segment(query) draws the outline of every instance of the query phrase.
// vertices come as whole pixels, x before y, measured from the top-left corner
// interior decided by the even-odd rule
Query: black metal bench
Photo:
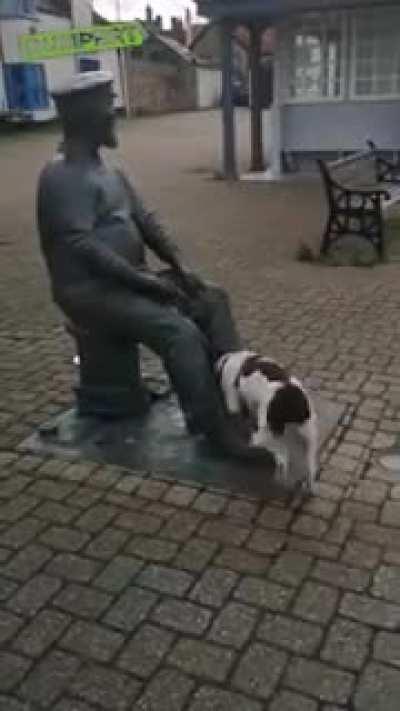
[[[326,227],[321,246],[321,254],[326,255],[332,243],[347,235],[355,234],[363,237],[375,247],[380,258],[384,257],[384,239],[383,200],[388,205],[400,198],[400,189],[395,187],[400,184],[400,165],[380,157],[374,143],[369,140],[368,150],[359,152],[337,161],[329,163],[319,159],[318,163],[327,196],[329,213]]]

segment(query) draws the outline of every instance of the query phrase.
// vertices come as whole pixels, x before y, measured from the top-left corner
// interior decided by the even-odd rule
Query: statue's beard
[[[109,148],[116,148],[118,144],[118,140],[116,132],[115,119],[115,115],[112,113],[105,123],[103,135],[101,143],[105,146]]]

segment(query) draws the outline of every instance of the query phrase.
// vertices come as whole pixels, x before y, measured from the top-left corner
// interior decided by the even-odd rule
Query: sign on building
[[[68,55],[93,53],[121,48],[140,47],[146,38],[146,31],[140,22],[133,22],[129,23],[115,23],[102,26],[93,26],[86,28],[79,28],[62,31],[40,32],[19,36],[19,47],[21,55],[27,62],[60,57]]]

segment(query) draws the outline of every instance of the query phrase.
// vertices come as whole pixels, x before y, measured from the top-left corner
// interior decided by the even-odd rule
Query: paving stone
[[[44,477],[46,476],[51,477],[56,477],[68,466],[67,462],[54,458],[50,458],[42,464],[38,470],[37,475]]]
[[[62,470],[62,479],[70,481],[78,482],[80,483],[87,480],[90,475],[94,472],[97,467],[97,464],[87,462],[83,463],[78,463],[70,464],[67,468]]]
[[[47,501],[35,510],[35,515],[37,518],[52,522],[53,524],[65,525],[69,523],[81,513],[78,508],[51,501]]]
[[[80,486],[66,501],[67,504],[80,509],[85,509],[94,504],[100,499],[104,496],[104,492],[98,489],[93,488],[88,486]]]
[[[14,555],[12,559],[2,568],[2,572],[8,577],[21,581],[26,581],[41,569],[53,554],[49,549],[37,544],[30,544]]]
[[[9,652],[0,650],[0,692],[9,692],[19,683],[30,667],[31,662],[22,656]]]
[[[400,606],[378,600],[365,595],[359,595],[352,593],[345,593],[342,600],[339,611],[342,615],[369,625],[380,628],[392,630],[397,630],[400,625]]]
[[[270,530],[266,530],[261,528],[256,528],[247,544],[248,548],[264,555],[274,555],[280,551],[286,540],[286,535],[282,532]]]
[[[353,498],[358,501],[366,503],[378,505],[382,504],[387,496],[388,488],[383,482],[364,480],[359,482],[353,494]]]
[[[304,504],[302,508],[303,513],[311,516],[320,518],[328,520],[332,518],[335,514],[337,510],[337,505],[336,501],[331,501],[325,498],[323,498],[316,496],[314,496]]]
[[[98,469],[91,474],[88,480],[88,484],[95,487],[101,488],[105,490],[109,489],[115,486],[122,476],[122,471],[116,467],[114,467],[107,465]]]
[[[141,572],[137,579],[138,584],[166,594],[174,595],[180,597],[184,595],[195,579],[187,572],[160,565],[149,565]]]
[[[152,615],[152,619],[162,625],[186,634],[198,636],[202,635],[209,625],[211,620],[211,612],[205,608],[189,602],[172,599],[164,599],[161,603],[154,611]]]
[[[335,502],[340,501],[343,497],[343,491],[342,486],[347,486],[353,480],[350,476],[341,471],[326,471],[327,480],[317,482],[317,492],[319,497]]]
[[[227,504],[227,497],[225,496],[204,492],[198,496],[194,504],[193,503],[193,508],[198,511],[207,514],[220,514],[225,508]]]
[[[23,475],[15,474],[6,480],[2,480],[1,495],[3,499],[9,498],[13,498],[26,488],[31,481],[29,477]]]
[[[76,695],[108,711],[128,711],[132,706],[133,701],[139,694],[141,687],[140,683],[127,675],[113,669],[107,669],[106,674],[103,667],[94,665],[85,668],[80,671],[73,683],[70,690]]]
[[[276,581],[285,585],[296,586],[300,585],[308,573],[312,563],[312,557],[304,554],[291,551],[286,551],[281,553],[269,571],[268,576]]]
[[[125,591],[113,605],[105,616],[104,621],[109,625],[125,632],[132,632],[140,623],[144,621],[157,601],[157,597],[154,593],[132,586]]]
[[[325,536],[324,540],[329,543],[333,543],[341,546],[345,543],[351,531],[353,525],[353,521],[349,518],[342,515],[338,515],[333,521],[328,531]]]
[[[394,565],[399,566],[400,564],[400,550],[385,549],[383,553],[383,562],[388,564],[390,565]]]
[[[209,520],[204,523],[200,530],[200,535],[206,538],[209,538],[225,545],[229,544],[240,545],[246,540],[249,534],[249,529],[242,526],[230,524],[220,519],[218,520]]]
[[[389,501],[384,504],[381,515],[381,522],[383,525],[390,526],[398,528],[400,527],[400,502]]]
[[[114,522],[114,525],[121,528],[126,529],[133,533],[140,534],[147,534],[149,535],[157,533],[161,526],[162,522],[159,518],[138,512],[133,513],[129,512],[124,512],[117,517]]]
[[[235,654],[232,650],[220,647],[212,643],[188,639],[182,639],[177,642],[168,659],[170,663],[187,673],[194,676],[219,682],[223,682],[226,678],[233,664],[235,658]]]
[[[67,496],[71,495],[75,488],[75,485],[64,482],[42,479],[40,479],[32,484],[28,492],[31,495],[41,499],[48,499],[58,502],[64,500]]]
[[[0,564],[7,562],[7,561],[13,554],[11,550],[4,548],[0,547]]]
[[[393,666],[400,667],[400,635],[397,633],[379,632],[375,637],[373,654],[375,659]]]
[[[110,595],[100,591],[73,583],[66,586],[57,597],[54,601],[54,605],[67,612],[87,618],[91,619],[95,619],[101,615],[109,605],[112,599]]]
[[[176,514],[176,507],[172,506],[160,501],[154,501],[150,503],[146,502],[146,513],[165,520],[169,519]]]
[[[378,547],[371,544],[367,544],[351,539],[346,545],[346,547],[342,555],[341,560],[345,563],[351,565],[357,565],[363,568],[369,569],[373,569],[377,566],[381,553],[380,549]]]
[[[24,681],[19,690],[19,694],[30,701],[38,704],[40,708],[52,708],[55,701],[65,690],[77,672],[79,667],[79,660],[71,655],[58,651],[50,651],[32,670]]]
[[[6,696],[0,693],[0,711],[34,711],[32,705],[28,702],[19,701],[12,697],[8,695]],[[70,708],[69,711],[86,711],[83,709],[81,710],[77,708],[74,710]]]
[[[151,479],[144,479],[141,483],[138,489],[138,495],[143,498],[158,501],[167,492],[170,487],[167,483]]]
[[[323,519],[312,516],[301,514],[294,522],[291,528],[292,533],[294,533],[303,536],[319,539],[328,531],[328,523]]]
[[[201,572],[209,563],[215,554],[218,547],[217,543],[198,538],[193,538],[185,543],[184,547],[179,552],[175,560],[175,565],[179,568],[188,570],[194,572]],[[225,567],[233,567],[228,565]]]
[[[380,598],[400,604],[400,567],[383,565],[375,572],[372,589],[372,594],[376,597]]]
[[[61,642],[61,646],[65,649],[76,654],[80,657],[85,657],[98,662],[110,662],[120,649],[125,641],[123,635],[118,632],[113,631],[99,624],[80,621],[76,621],[69,629]]]
[[[323,633],[323,629],[319,626],[290,617],[277,614],[266,613],[260,626],[257,632],[257,636],[262,640],[272,645],[281,647],[291,652],[308,656],[312,656],[316,651],[321,641]]]
[[[180,511],[174,515],[167,521],[162,530],[162,537],[178,542],[183,542],[189,539],[195,532],[203,518],[199,513],[191,511]]]
[[[338,558],[340,550],[339,545],[335,545],[331,543],[319,541],[309,538],[304,538],[297,536],[290,536],[287,541],[289,550],[296,550],[314,556],[325,559],[333,560]]]
[[[353,689],[354,682],[354,678],[352,674],[337,670],[325,664],[310,660],[306,660],[301,658],[294,658],[290,663],[284,679],[284,684],[290,688],[303,693],[315,697],[320,700],[344,705],[348,702]]]
[[[386,546],[392,548],[396,548],[400,549],[400,532],[395,529],[378,525],[362,523],[358,523],[355,529],[355,536],[362,541],[376,545]]]
[[[287,660],[286,654],[271,647],[258,643],[253,643],[242,657],[237,668],[233,678],[233,685],[237,688],[251,696],[259,697],[265,700],[271,697],[276,687],[285,667]]]
[[[223,609],[216,619],[208,636],[209,640],[238,649],[242,648],[246,643],[250,637],[256,624],[259,613],[256,609],[239,603],[231,602]]]
[[[230,547],[224,547],[218,556],[215,560],[215,565],[231,569],[240,573],[257,575],[258,574],[264,574],[270,566],[270,558],[240,548]]]
[[[139,476],[133,475],[128,475],[121,478],[116,485],[116,490],[126,494],[131,494],[138,489],[141,484],[144,478]]]
[[[378,516],[378,508],[374,505],[359,502],[345,501],[341,505],[341,514],[346,517],[352,520],[368,522],[373,522],[377,520]]]
[[[370,581],[370,574],[358,568],[352,568],[345,565],[333,562],[323,561],[318,561],[314,567],[311,574],[314,579],[328,583],[332,586],[360,592],[368,588]]]
[[[265,505],[258,519],[258,524],[261,526],[272,529],[281,530],[286,530],[293,516],[293,511],[278,508],[267,505]]]
[[[243,602],[260,607],[264,607],[276,611],[282,611],[286,610],[294,594],[294,590],[290,588],[284,587],[276,583],[253,577],[245,577],[235,591],[234,597]]]
[[[260,703],[242,695],[243,694],[234,693],[210,686],[202,686],[196,693],[190,706],[188,711],[262,711],[262,707]]]
[[[0,545],[14,549],[18,549],[25,546],[40,533],[46,525],[44,522],[38,519],[28,517],[23,520],[16,523],[0,534]]]
[[[186,486],[178,485],[178,484],[169,488],[167,492],[164,497],[164,501],[169,504],[179,507],[188,507],[193,501],[198,494],[198,490],[195,488]]]
[[[6,601],[18,588],[16,583],[1,576],[0,577],[0,602]]]
[[[106,504],[102,503],[95,505],[80,516],[75,523],[76,527],[84,531],[91,533],[97,533],[104,529],[114,519],[117,514],[118,510],[116,507]]]
[[[174,635],[171,633],[152,625],[144,624],[138,631],[133,638],[128,643],[120,655],[118,661],[118,666],[128,672],[140,678],[146,678],[151,676],[159,666],[170,648],[174,640]]]
[[[226,511],[226,515],[231,518],[241,520],[244,522],[249,522],[253,521],[256,517],[258,512],[259,507],[258,503],[253,502],[240,499],[234,499],[229,501]]]
[[[143,562],[135,558],[121,555],[111,560],[101,573],[93,582],[94,585],[110,593],[120,593],[127,585],[131,584],[136,576],[143,567]]]
[[[327,662],[331,662],[337,666],[357,671],[362,667],[368,654],[370,641],[372,633],[370,629],[363,625],[347,620],[338,618],[334,621],[329,630],[328,636],[321,653],[321,659]]]
[[[55,556],[45,569],[47,573],[54,576],[77,582],[89,582],[96,574],[100,568],[101,564],[88,558],[70,553],[60,553]]]
[[[15,650],[29,657],[39,657],[61,636],[70,622],[70,618],[63,614],[50,609],[45,609],[38,613],[34,618],[22,631],[14,642],[13,646]]]
[[[57,550],[68,552],[78,552],[89,542],[89,534],[85,532],[80,531],[70,528],[53,526],[46,531],[41,537],[41,541],[46,545]]]
[[[129,543],[125,550],[140,558],[160,563],[166,563],[172,560],[177,553],[178,547],[176,543],[157,538],[153,538],[142,536],[135,536]]]
[[[318,707],[316,702],[299,694],[288,691],[281,691],[278,696],[276,696],[268,708],[268,711],[318,711]]]
[[[191,599],[205,605],[213,607],[219,607],[223,605],[237,581],[239,576],[234,572],[228,570],[224,570],[216,568],[207,568],[189,596]]]
[[[176,670],[170,669],[163,669],[151,680],[144,693],[139,699],[135,706],[135,711],[182,711],[195,685],[194,681],[187,676]]]
[[[12,598],[8,601],[7,606],[16,613],[32,617],[54,596],[61,586],[61,581],[56,578],[43,574],[38,574],[32,578],[20,588]]]
[[[400,671],[385,666],[371,661],[367,666],[364,671],[358,685],[354,700],[354,707],[355,711],[391,711],[398,711],[400,694]]]
[[[3,644],[12,638],[17,632],[23,623],[23,620],[12,613],[0,609],[0,644]]]
[[[94,706],[90,705],[90,706],[84,702],[79,701],[75,699],[69,698],[63,698],[58,702],[54,708],[54,711],[93,711]]]
[[[336,609],[338,602],[338,592],[330,587],[310,582],[306,582],[303,586],[300,592],[293,609],[295,614],[309,621],[317,623],[326,624],[332,617]]]
[[[119,553],[129,538],[128,532],[113,528],[106,528],[102,533],[92,540],[85,550],[85,554],[89,556],[103,560],[109,560]]]

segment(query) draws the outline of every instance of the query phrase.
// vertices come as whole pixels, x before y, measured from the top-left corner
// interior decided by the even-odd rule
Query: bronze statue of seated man
[[[41,245],[51,279],[53,299],[70,319],[81,328],[146,345],[161,358],[178,398],[190,431],[203,434],[227,451],[240,454],[247,450],[246,442],[226,416],[213,372],[213,362],[224,353],[240,348],[227,297],[221,288],[208,285],[184,266],[179,251],[152,213],[147,210],[133,185],[121,171],[107,167],[100,156],[100,147],[117,147],[112,74],[102,72],[91,72],[75,76],[64,86],[53,93],[63,130],[62,154],[47,164],[41,174],[38,192],[37,213]],[[160,273],[151,272],[146,261],[146,248],[152,250],[168,269]]]

